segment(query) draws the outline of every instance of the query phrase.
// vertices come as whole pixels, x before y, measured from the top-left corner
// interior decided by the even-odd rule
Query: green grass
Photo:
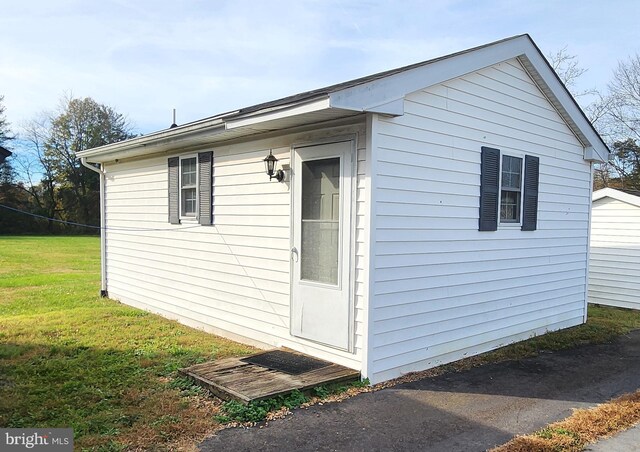
[[[380,389],[392,386],[398,383],[441,375],[445,373],[465,371],[474,367],[511,360],[517,360],[536,356],[542,352],[547,352],[573,348],[581,345],[605,343],[636,329],[640,329],[640,311],[604,306],[588,305],[588,322],[578,326],[533,337],[523,341],[509,344],[495,350],[466,358],[431,369],[400,377],[397,381],[381,383],[375,386]]]
[[[249,353],[251,348],[201,332],[151,314],[99,297],[99,239],[94,237],[0,237],[0,427],[73,427],[76,443],[80,448],[112,450],[136,447],[166,448],[198,437],[217,426],[210,399],[187,383],[176,384],[177,369],[197,362]]]
[[[421,374],[433,376],[452,371],[461,371],[487,364],[510,360],[516,360],[536,356],[542,352],[569,349],[582,345],[604,343],[612,341],[619,336],[640,328],[640,311],[631,310],[590,304],[588,308],[588,319],[587,323],[574,327],[548,333],[504,346],[495,350],[440,366],[422,373],[418,373],[417,378],[421,378]],[[383,382],[382,386],[390,386]]]
[[[313,403],[314,400],[326,400],[335,395],[343,394],[353,389],[356,394],[359,389],[363,389],[369,387],[370,383],[368,378],[360,380],[340,382],[317,386],[306,392],[295,390],[288,394],[278,396],[267,399],[251,402],[246,405],[232,400],[223,403],[220,412],[217,418],[220,422],[226,423],[230,422],[243,423],[256,423],[265,420],[270,412],[278,411],[283,408],[290,410],[309,402]]]
[[[552,351],[572,348],[580,345],[602,343],[608,342],[617,337],[640,327],[640,311],[629,310],[589,304],[588,309],[588,323],[571,328],[549,333],[507,346],[477,357],[487,362],[493,362],[511,359],[519,359],[536,355],[542,351]]]
[[[253,401],[246,405],[233,400],[225,402],[222,406],[221,414],[216,418],[221,422],[235,422],[246,423],[244,422],[255,423],[264,420],[269,412],[278,410],[283,407],[290,409],[297,408],[309,400],[305,394],[298,390],[295,390],[289,394],[258,401]]]
[[[94,237],[0,237],[0,427],[73,427],[75,434],[75,443],[80,449],[101,450],[144,449],[167,450],[192,446],[207,433],[219,428],[219,421],[259,419],[280,406],[297,406],[304,401],[298,394],[245,407],[227,404],[221,409],[221,401],[208,396],[199,388],[177,374],[176,369],[202,361],[251,353],[251,348],[180,325],[175,322],[99,297],[99,239]],[[442,367],[443,371],[458,370],[467,366],[535,355],[543,350],[556,350],[588,343],[605,342],[640,326],[640,312],[604,307],[590,306],[588,324],[541,336]],[[345,385],[317,387],[311,395],[323,398],[350,388]]]

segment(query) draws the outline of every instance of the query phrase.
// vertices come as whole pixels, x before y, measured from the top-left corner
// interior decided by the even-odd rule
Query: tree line
[[[81,165],[76,155],[81,151],[134,137],[132,127],[124,115],[90,98],[76,98],[65,95],[56,111],[44,113],[23,125],[19,136],[13,135],[6,120],[5,109],[0,96],[0,145],[13,149],[14,154],[0,166],[0,204],[50,219],[45,220],[0,207],[0,233],[10,234],[23,233],[98,233],[97,229],[75,226],[63,223],[68,222],[98,226],[100,222],[99,197],[99,174]]]
[[[101,104],[90,98],[75,98],[69,95],[63,97],[56,111],[44,113],[21,126],[19,133],[15,134],[6,119],[4,99],[0,94],[0,145],[14,152],[12,156],[0,164],[0,234],[32,233],[97,233],[97,230],[68,225],[64,221],[99,226],[99,175],[82,165],[75,155],[81,151],[134,137],[133,128],[125,116],[107,105]],[[610,161],[596,166],[594,174],[594,189],[606,187],[640,191],[640,56],[636,55],[620,62],[613,72],[605,93],[595,90],[577,91],[577,83],[586,70],[580,66],[576,56],[569,54],[566,47],[548,57],[549,62],[611,149],[612,157]],[[1,206],[32,213],[51,220],[36,219]]]
[[[577,80],[587,71],[579,65],[576,55],[569,55],[566,47],[548,57],[551,65],[565,85],[581,106],[589,119],[610,148],[612,154],[610,161],[596,166],[594,172],[594,190],[606,187],[628,190],[640,191],[640,55],[636,55],[618,63],[604,92],[594,89],[583,91],[576,91]]]

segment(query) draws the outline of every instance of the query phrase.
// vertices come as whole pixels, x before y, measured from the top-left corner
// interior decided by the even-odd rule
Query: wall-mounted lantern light
[[[283,182],[285,175],[283,169],[276,170],[276,166],[278,161],[276,157],[273,155],[271,149],[269,155],[264,159],[265,167],[266,172],[271,181],[274,177],[279,182]]]

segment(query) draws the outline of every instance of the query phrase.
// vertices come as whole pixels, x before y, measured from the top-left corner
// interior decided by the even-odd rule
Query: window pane
[[[318,160],[302,162],[302,169],[303,175],[302,184],[302,216],[303,220],[324,220],[328,219],[337,220],[339,212],[335,209],[337,205],[333,199],[337,196],[339,200],[339,186],[340,180],[339,176],[340,162],[339,158],[333,158],[329,159]]]
[[[511,177],[511,187],[519,190],[521,185],[521,177],[520,168],[518,167],[516,172],[512,172]]]
[[[522,164],[522,158],[515,157],[507,155],[502,155],[501,186],[500,211],[500,221],[506,223],[520,223],[521,196]]]
[[[511,178],[512,176],[510,172],[507,172],[503,171],[502,178],[502,186],[505,187],[511,187],[512,185]]]
[[[181,183],[182,187],[191,186],[196,186],[196,157],[193,158],[185,159],[181,160]]]
[[[501,191],[500,216],[500,220],[503,222],[520,222],[520,193],[513,191]]]
[[[522,169],[522,160],[521,158],[504,155],[502,161],[502,187],[520,190]]]
[[[338,279],[339,221],[306,221],[302,220],[302,226],[301,279],[331,284],[338,284]]]
[[[338,284],[339,245],[340,232],[339,227],[340,192],[340,159],[335,158],[302,162],[302,193],[301,256],[301,279],[333,284]]]
[[[197,199],[196,194],[196,188],[187,188],[182,190],[182,210],[181,214],[184,216],[195,216],[196,212]]]

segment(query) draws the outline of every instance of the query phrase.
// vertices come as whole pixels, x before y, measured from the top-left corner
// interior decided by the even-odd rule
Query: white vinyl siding
[[[636,309],[640,309],[640,207],[610,197],[606,197],[593,202],[593,207],[591,228],[591,244],[589,274],[589,302],[594,303]]]
[[[374,181],[374,253],[372,265],[370,344],[368,377],[377,382],[472,355],[538,334],[582,323],[585,315],[585,290],[590,191],[590,164],[582,159],[584,149],[517,60],[513,59],[406,96],[404,115],[393,118],[375,116]],[[481,146],[500,149],[502,155],[532,155],[540,157],[538,225],[536,232],[504,227],[494,232],[478,232]]]
[[[260,346],[285,346],[354,368],[360,369],[364,299],[355,295],[355,351],[351,354],[290,336],[290,194],[288,182],[270,181],[265,173],[263,160],[271,148],[278,159],[278,168],[289,164],[291,146],[296,143],[327,139],[328,136],[353,134],[364,137],[364,124],[327,129],[232,145],[213,147],[213,226],[171,225],[167,223],[168,196],[167,155],[106,165],[107,280],[109,296],[128,304],[155,312],[205,330]],[[363,281],[365,268],[354,269],[356,292]],[[364,160],[364,138],[358,139],[358,158]],[[354,240],[354,253],[361,253]],[[365,182],[360,179],[358,191]],[[362,261],[356,256],[356,266]]]

